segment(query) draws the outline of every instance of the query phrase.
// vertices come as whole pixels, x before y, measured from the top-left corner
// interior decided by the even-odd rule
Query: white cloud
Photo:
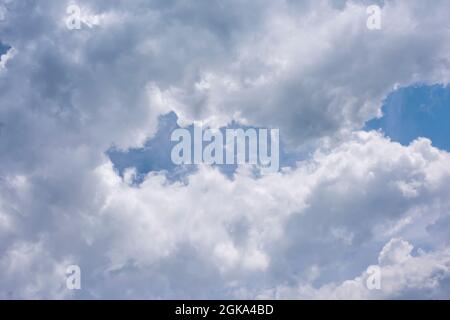
[[[366,271],[356,278],[344,281],[339,284],[333,283],[325,285],[319,288],[315,288],[308,284],[301,284],[295,287],[280,286],[274,289],[267,290],[259,295],[259,299],[387,299],[406,298],[415,299],[446,298],[440,295],[448,290],[448,281],[450,277],[450,248],[446,247],[432,252],[422,252],[415,257],[410,254],[413,247],[410,243],[401,239],[391,239],[384,247],[379,257],[380,261],[384,259],[386,255],[395,256],[394,260],[384,261],[380,269],[381,285],[379,289],[369,289],[367,282],[371,273]]]
[[[381,247],[393,237],[404,237],[437,250],[442,243],[435,243],[429,231],[437,219],[448,216],[447,186],[450,179],[450,155],[431,147],[428,141],[420,139],[407,148],[389,141],[374,132],[361,133],[335,149],[319,152],[310,160],[299,163],[297,168],[277,174],[255,179],[250,171],[241,169],[231,180],[218,171],[205,166],[188,178],[187,184],[180,182],[171,183],[160,173],[150,173],[140,186],[130,185],[128,178],[120,179],[108,160],[91,172],[85,172],[86,190],[78,183],[70,187],[73,203],[61,196],[66,192],[49,187],[63,183],[55,177],[35,178],[26,183],[45,189],[48,194],[28,193],[20,204],[13,199],[19,196],[14,190],[24,190],[23,184],[10,184],[9,191],[17,212],[23,212],[25,218],[6,212],[16,227],[15,234],[25,238],[44,233],[49,240],[42,244],[57,266],[66,260],[81,265],[84,276],[83,295],[90,297],[109,297],[122,294],[126,297],[207,297],[212,292],[211,281],[231,298],[248,289],[247,296],[255,297],[269,288],[294,281],[307,281],[300,290],[312,290],[309,297],[324,295],[322,287],[334,289],[326,295],[333,296],[335,283],[359,272],[375,259]],[[381,266],[409,264],[413,260],[408,242],[398,241],[386,245],[379,257]],[[416,180],[418,196],[413,200],[401,190],[398,181]],[[385,284],[392,296],[400,296],[413,275],[396,284],[393,275],[391,284]],[[334,296],[355,298],[363,294],[346,283]],[[393,231],[385,231],[390,224],[398,224],[405,219],[409,220]],[[117,293],[111,289],[124,286],[131,289],[129,293]],[[36,208],[49,210],[44,216],[34,217]],[[439,288],[439,276],[431,280]],[[74,183],[65,175],[65,185]],[[43,286],[41,295],[51,294]],[[419,280],[427,281],[428,272]],[[45,219],[45,224],[39,224],[37,219]],[[69,176],[80,175],[74,170]],[[54,199],[50,207],[47,199]],[[201,283],[191,287],[196,280]],[[6,254],[5,264],[10,260]]]
[[[89,1],[89,11],[107,18],[97,28],[68,31],[64,23],[66,3],[51,1],[11,2],[0,32],[1,40],[15,48],[16,54],[0,72],[0,263],[2,267],[0,297],[93,297],[152,298],[257,296],[274,288],[291,288],[300,283],[300,296],[372,297],[359,287],[357,275],[375,261],[382,247],[393,238],[402,238],[431,252],[413,256],[406,242],[390,242],[379,255],[386,265],[388,297],[407,295],[408,282],[416,292],[442,297],[445,292],[445,277],[434,276],[439,260],[446,267],[448,237],[437,230],[436,222],[448,220],[448,185],[450,177],[450,155],[432,147],[427,139],[419,139],[406,148],[375,133],[353,132],[366,120],[378,113],[380,102],[395,85],[405,85],[417,81],[448,82],[448,33],[445,28],[450,14],[446,1],[427,2],[428,16],[421,1],[387,1],[383,9],[383,29],[375,34],[365,29],[365,6],[357,1],[341,7],[326,1],[279,2],[267,1],[190,2],[180,1],[116,1]],[[250,125],[277,126],[294,148],[313,141],[319,146],[313,156],[280,173],[256,179],[248,168],[240,168],[232,180],[212,168],[202,167],[185,182],[170,182],[162,172],[153,172],[138,186],[131,185],[132,169],[121,179],[103,152],[114,145],[124,149],[141,145],[155,133],[159,116],[174,109],[185,124],[198,119],[221,125],[234,119]],[[75,293],[63,289],[65,265],[80,264],[83,290]],[[397,265],[408,271],[396,282]],[[329,140],[342,139],[334,144],[316,140],[324,137]]]

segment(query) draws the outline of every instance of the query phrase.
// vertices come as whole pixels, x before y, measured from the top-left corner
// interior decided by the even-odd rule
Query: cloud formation
[[[355,298],[448,297],[449,239],[440,224],[449,220],[450,154],[433,147],[428,139],[418,139],[406,147],[390,141],[379,133],[358,131],[365,121],[378,115],[382,100],[396,87],[421,82],[448,83],[450,34],[447,27],[450,13],[447,1],[383,1],[383,29],[369,32],[366,27],[366,1],[118,1],[77,1],[85,13],[99,15],[100,26],[69,31],[65,25],[67,1],[34,1],[3,1],[5,18],[0,21],[0,41],[13,47],[0,63],[0,298],[223,298],[236,297]],[[311,155],[276,174],[256,178],[251,168],[241,167],[231,178],[210,167],[202,166],[183,181],[170,181],[163,171],[151,171],[139,185],[133,183],[134,168],[129,168],[121,178],[105,153],[113,146],[123,150],[141,146],[156,133],[159,116],[175,111],[182,126],[197,121],[224,127],[234,120],[244,125],[278,127],[288,149],[309,149]],[[81,265],[83,290],[70,292],[65,286],[65,267],[71,264]],[[366,268],[376,263],[382,267],[382,291],[371,292],[364,285]]]

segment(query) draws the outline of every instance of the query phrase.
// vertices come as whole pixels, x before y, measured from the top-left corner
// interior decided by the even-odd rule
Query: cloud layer
[[[13,48],[0,58],[0,298],[339,298],[367,298],[448,297],[449,251],[448,243],[450,155],[433,147],[428,139],[419,139],[404,147],[375,132],[358,132],[364,122],[378,115],[382,100],[397,87],[419,82],[448,83],[449,21],[448,1],[383,1],[382,30],[370,31],[366,27],[368,1],[107,1],[78,1],[84,13],[99,15],[100,26],[68,31],[65,23],[67,2],[43,1],[2,1],[5,16],[0,22],[0,40]],[[112,147],[123,149],[142,146],[157,130],[159,117],[174,110],[183,126],[198,121],[221,127],[235,121],[245,125],[279,128],[288,150],[309,150],[309,156],[274,175],[255,177],[251,168],[241,167],[231,178],[210,167],[201,167],[182,181],[169,180],[163,171],[150,172],[138,186],[133,181],[133,167],[120,177],[105,152]],[[81,265],[83,290],[70,292],[65,286],[65,269],[70,264]],[[383,278],[381,290],[369,291],[365,285],[368,266],[380,264]]]

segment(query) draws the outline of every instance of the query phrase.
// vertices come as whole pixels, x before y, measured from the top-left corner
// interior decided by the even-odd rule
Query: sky
[[[0,42],[0,55],[1,55],[5,54],[8,50],[9,49],[8,46],[7,46],[4,44]]]
[[[381,129],[384,133],[394,141],[407,145],[419,137],[424,137],[429,139],[435,147],[443,150],[450,151],[450,128],[449,124],[450,114],[450,88],[442,85],[434,85],[430,86],[417,84],[417,85],[411,86],[396,90],[388,96],[382,109],[384,115],[380,118],[370,120],[366,125],[365,130],[374,130]]]
[[[450,153],[449,130],[450,110],[450,5],[448,1],[396,0],[292,0],[206,1],[164,0],[104,1],[0,0],[0,299],[440,299],[450,298]],[[259,166],[174,165],[170,157],[172,131],[178,128],[189,128],[200,122],[211,128],[278,128],[280,133],[280,171],[268,175],[259,174]],[[381,7],[381,26],[373,31],[367,27],[368,5]],[[68,288],[68,266],[79,265],[81,288]],[[77,5],[84,22],[74,29],[70,6]],[[374,267],[380,271],[380,287],[375,289],[367,285]]]

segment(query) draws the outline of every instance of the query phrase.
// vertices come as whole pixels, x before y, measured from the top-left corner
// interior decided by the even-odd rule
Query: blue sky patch
[[[393,140],[405,145],[421,136],[430,139],[435,147],[445,150],[450,151],[450,86],[435,85],[431,86],[420,85],[407,87],[398,90],[389,95],[384,104],[382,110],[384,116],[378,119],[374,119],[366,123],[365,130],[380,129]]]
[[[196,171],[198,165],[184,165],[182,166],[174,165],[171,159],[171,154],[172,148],[179,142],[172,142],[170,138],[172,133],[175,129],[180,128],[177,123],[177,115],[173,112],[160,117],[157,132],[153,138],[148,140],[143,148],[135,148],[128,150],[120,150],[112,147],[107,153],[119,174],[123,177],[124,171],[128,168],[136,168],[137,176],[135,182],[139,184],[144,179],[146,174],[153,171],[166,171],[169,180],[179,180]],[[283,141],[280,140],[280,166],[293,166],[300,157],[296,154],[286,153],[283,145]],[[237,165],[222,164],[224,165],[215,165],[221,172],[230,177],[236,172]],[[250,128],[234,122],[225,127],[220,129],[224,131],[227,127],[235,129],[240,128],[246,129]],[[186,128],[193,133],[193,127],[190,126]]]
[[[434,146],[445,150],[450,151],[450,87],[439,85],[427,86],[421,85],[402,88],[390,94],[385,101],[382,108],[383,114],[381,118],[368,121],[365,126],[365,130],[381,130],[394,141],[407,145],[419,137],[425,137],[431,140]],[[144,147],[124,151],[112,148],[106,152],[121,176],[126,168],[135,167],[138,174],[135,182],[140,183],[148,172],[166,170],[169,180],[178,180],[197,170],[195,165],[176,166],[171,162],[170,153],[175,143],[170,141],[170,134],[178,127],[176,114],[172,112],[160,117],[158,130],[155,136],[146,142]],[[280,151],[280,166],[295,166],[294,158],[298,160],[298,155],[293,156],[285,151],[281,140]],[[229,177],[236,171],[236,165],[219,165],[219,169]],[[233,122],[228,128],[245,128]]]
[[[0,41],[0,55],[2,55],[6,53],[10,48],[11,47],[7,45]]]

